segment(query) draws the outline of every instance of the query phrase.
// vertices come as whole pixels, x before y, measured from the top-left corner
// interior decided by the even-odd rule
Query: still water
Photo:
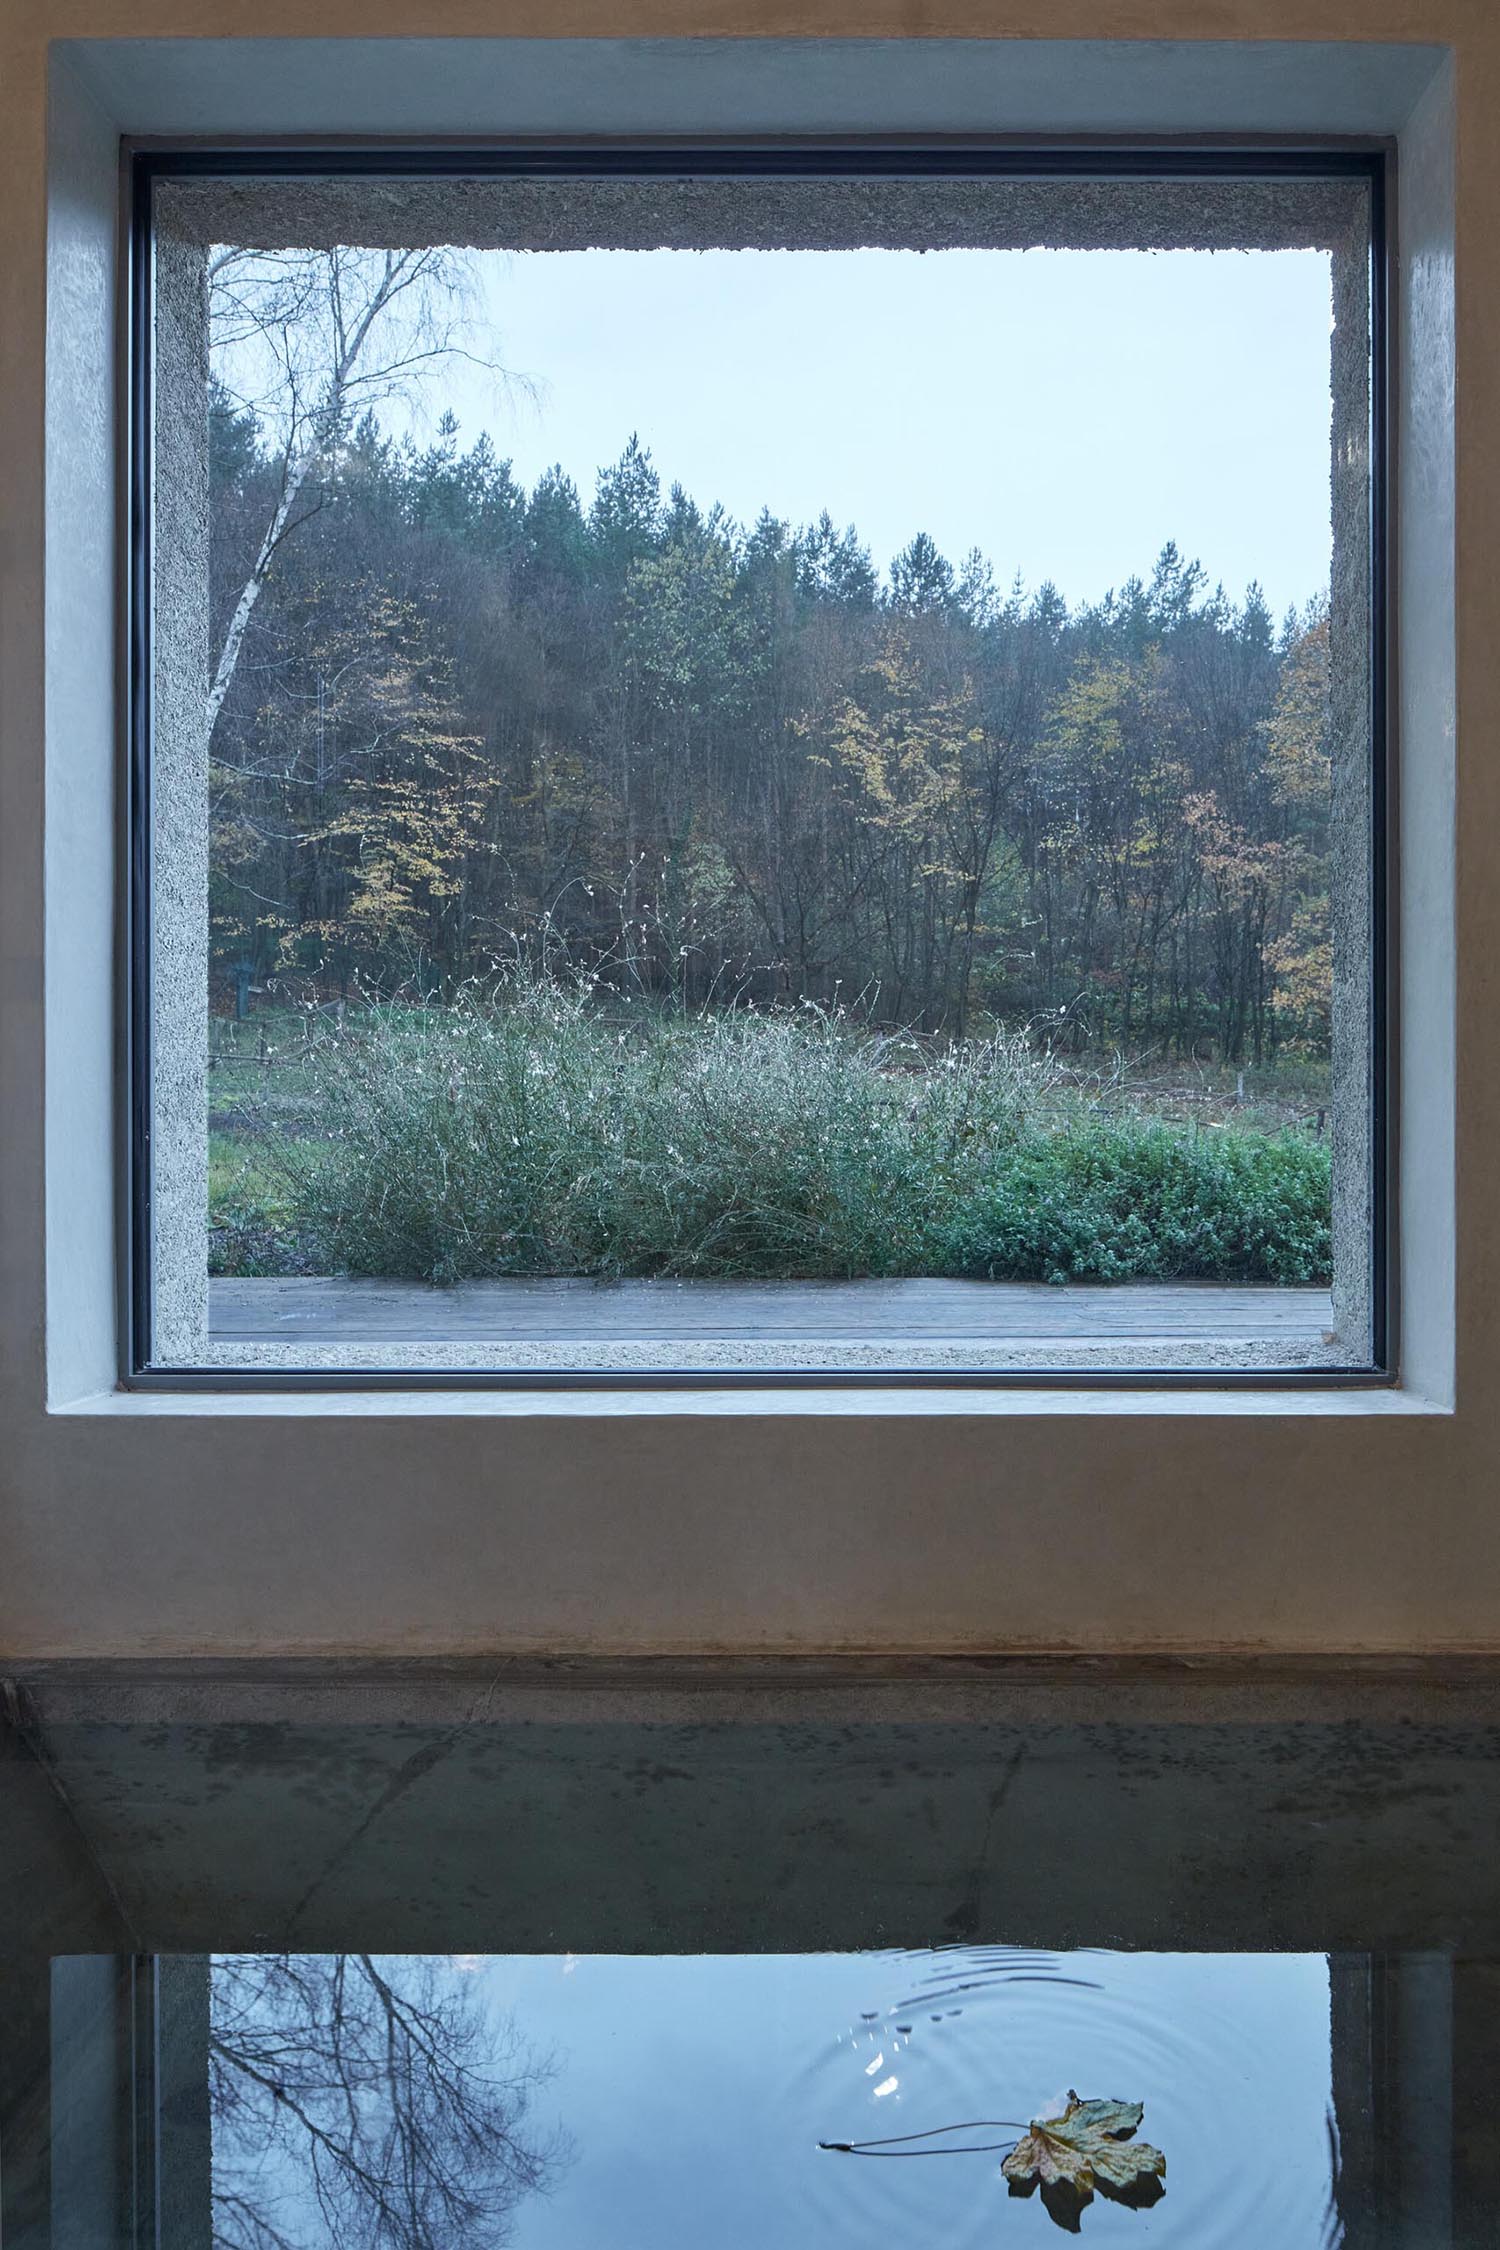
[[[1040,2244],[1075,2231],[1099,2244],[1312,2250],[1343,2243],[1334,2062],[1338,1983],[1325,1956],[1035,1951],[991,1945],[910,1952],[736,1956],[494,1956],[360,1957],[216,1956],[213,1967],[215,2233],[232,2250],[276,2237],[310,2249],[344,2239],[371,2192],[356,2179],[349,2200],[330,2149],[355,2131],[357,2167],[399,2205],[412,2194],[412,2162],[455,2177],[493,2199],[487,2236],[527,2250],[866,2250],[874,2244],[966,2250]],[[1013,2193],[1000,2166],[1031,2120],[1057,2117],[1072,2092],[1144,2105],[1137,2140],[1165,2155],[1165,2192],[1143,2209],[1094,2193]],[[384,2067],[416,2025],[417,2071]]]

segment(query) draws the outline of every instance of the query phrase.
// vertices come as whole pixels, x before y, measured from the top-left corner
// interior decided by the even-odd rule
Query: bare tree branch
[[[441,1961],[380,1962],[370,1955],[217,1957],[214,1964],[209,2086],[214,2126],[214,2225],[218,2250],[294,2250],[315,2212],[320,2239],[336,2250],[485,2250],[510,2238],[512,2214],[527,2195],[546,2191],[567,2158],[560,2136],[534,2136],[527,2123],[532,2097],[550,2073],[549,2064],[526,2049],[509,2023],[488,2018],[470,1981]]]

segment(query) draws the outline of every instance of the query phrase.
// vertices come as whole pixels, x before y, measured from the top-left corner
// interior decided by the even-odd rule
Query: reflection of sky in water
[[[1328,2219],[1330,2070],[1328,1966],[1320,1956],[1044,1955],[977,1947],[940,1953],[788,1957],[502,1958],[467,1963],[494,2009],[512,2011],[525,2038],[555,2053],[558,2074],[538,2100],[538,2122],[557,2118],[577,2152],[551,2200],[525,2202],[516,2213],[516,2250],[655,2250],[678,2241],[705,2250],[835,2250],[882,2241],[916,2250],[1059,2240],[1038,2201],[1010,2201],[999,2177],[1000,2153],[906,2162],[820,2154],[817,2141],[912,2133],[971,2118],[1020,2119],[1048,2113],[1067,2090],[1145,2101],[1141,2136],[1167,2153],[1167,2198],[1150,2212],[1092,2203],[1082,2230],[1096,2241],[1191,2245],[1191,2250],[1309,2250],[1338,2236]],[[1014,2132],[974,2135],[1007,2143]]]

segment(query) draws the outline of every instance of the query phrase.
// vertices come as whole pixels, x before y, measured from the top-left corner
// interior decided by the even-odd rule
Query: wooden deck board
[[[335,1342],[415,1345],[459,1340],[559,1344],[601,1339],[668,1342],[696,1338],[759,1341],[986,1343],[1227,1341],[1318,1340],[1333,1326],[1330,1292],[1316,1288],[1235,1287],[1212,1284],[997,1284],[936,1280],[750,1283],[524,1279],[464,1284],[447,1290],[417,1283],[331,1278],[214,1279],[210,1285],[210,1336],[215,1343]]]

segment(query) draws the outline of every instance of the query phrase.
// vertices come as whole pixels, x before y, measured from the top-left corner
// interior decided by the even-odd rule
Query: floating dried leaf
[[[1082,2100],[1072,2090],[1062,2116],[1032,2121],[1028,2131],[1000,2167],[1013,2195],[1027,2196],[1040,2186],[1044,2206],[1056,2224],[1076,2234],[1082,2211],[1097,2190],[1107,2198],[1141,2208],[1155,2202],[1163,2195],[1166,2159],[1159,2149],[1130,2139],[1142,2122],[1144,2104],[1110,2099]]]

